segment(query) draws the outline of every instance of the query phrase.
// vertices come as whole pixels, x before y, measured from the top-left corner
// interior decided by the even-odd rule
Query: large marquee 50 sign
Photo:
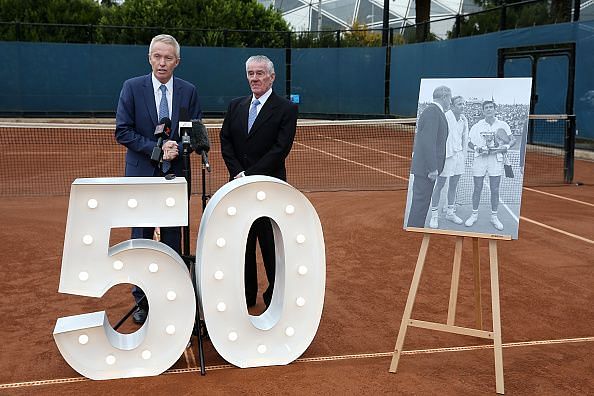
[[[264,176],[250,176],[231,181],[213,195],[202,217],[197,244],[197,286],[209,335],[215,348],[227,361],[240,367],[249,367],[288,364],[303,353],[315,336],[322,313],[325,284],[325,256],[323,235],[318,215],[309,201],[297,190],[280,180]],[[187,225],[187,200],[185,179],[141,178],[106,178],[102,179],[77,179],[72,185],[66,229],[59,292],[100,298],[114,285],[130,282],[144,289],[150,305],[149,315],[144,325],[132,334],[119,334],[110,325],[104,311],[59,318],[54,329],[54,339],[65,360],[78,372],[92,379],[106,379],[158,375],[171,366],[183,352],[191,335],[196,309],[192,280],[181,257],[166,245],[152,240],[128,240],[110,248],[109,235],[112,227]],[[274,293],[270,307],[260,316],[249,316],[244,297],[244,256],[248,232],[253,221],[262,216],[270,217],[273,225],[276,250],[276,276]]]

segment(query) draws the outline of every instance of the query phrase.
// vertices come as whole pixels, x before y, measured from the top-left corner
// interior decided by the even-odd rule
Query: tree
[[[100,23],[104,26],[137,26],[137,29],[103,29],[102,37],[107,42],[122,42],[145,43],[157,33],[170,33],[185,45],[210,46],[284,46],[287,35],[279,32],[289,32],[288,26],[278,11],[265,8],[254,0],[126,0],[121,6],[113,7],[103,15]]]
[[[474,0],[476,4],[482,7],[485,11],[464,17],[460,27],[460,36],[467,36],[498,31],[502,29],[512,29],[552,23],[563,22],[569,21],[571,6],[570,0],[553,0],[549,2],[545,0],[527,4],[515,5],[523,0]],[[505,17],[503,25],[502,23],[502,7],[505,6]],[[447,34],[451,37],[451,31]]]
[[[284,47],[290,33],[288,26],[279,12],[271,8],[267,9],[255,0],[127,0],[121,5],[112,0],[102,0],[101,3],[93,0],[0,0],[0,22],[23,22],[18,31],[15,23],[0,24],[0,40],[75,42],[87,42],[133,44],[145,44],[155,35],[161,33],[171,33],[184,45]],[[55,26],[31,25],[31,23],[52,24],[70,24],[83,26]]]
[[[341,43],[346,47],[360,47],[381,46],[382,40],[382,34],[377,32],[370,31],[367,26],[356,22],[353,25],[351,30],[346,32],[343,37]]]
[[[0,20],[4,22],[12,22],[16,21],[24,23],[17,32],[14,25],[4,25],[0,33],[3,40],[39,41],[68,42],[86,42],[90,40],[89,30],[70,26],[55,26],[48,30],[47,26],[29,25],[25,23],[62,24],[76,24],[80,25],[97,24],[101,16],[101,6],[92,0],[0,0]]]

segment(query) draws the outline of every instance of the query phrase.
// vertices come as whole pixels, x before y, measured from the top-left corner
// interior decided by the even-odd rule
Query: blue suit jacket
[[[157,168],[150,160],[151,153],[157,142],[154,132],[158,123],[158,119],[151,76],[150,74],[125,80],[121,91],[117,108],[115,137],[117,142],[127,147],[126,159],[125,176],[155,176],[159,175]],[[180,108],[186,108],[191,119],[200,119],[202,115],[197,93],[194,85],[174,76],[173,83],[173,95],[171,120],[172,128],[170,139],[180,141],[178,128],[179,122]],[[171,169],[178,176],[182,176],[182,161],[179,156],[171,162]]]

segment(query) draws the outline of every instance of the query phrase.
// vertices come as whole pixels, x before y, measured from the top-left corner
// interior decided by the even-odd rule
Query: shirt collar
[[[271,88],[268,90],[259,98],[258,99],[261,105],[263,106],[264,104],[270,96],[272,92],[272,88]],[[255,96],[252,94],[251,104],[254,100],[256,100]]]
[[[156,94],[162,84],[159,80],[158,81],[152,72],[151,74],[151,78],[152,80],[153,90]],[[171,94],[173,91],[173,76],[172,76],[167,83],[163,84],[167,87],[167,91]]]

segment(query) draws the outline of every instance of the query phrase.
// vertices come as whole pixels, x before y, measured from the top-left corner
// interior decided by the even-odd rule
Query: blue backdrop
[[[281,95],[300,94],[300,112],[305,113],[359,115],[384,115],[385,48],[338,48],[292,49],[290,92],[286,90],[287,82],[285,49],[182,47],[182,61],[175,74],[197,85],[204,112],[223,113],[232,98],[250,93],[245,76],[245,60],[251,55],[264,54],[272,59],[276,67],[275,91]],[[125,79],[150,72],[147,56],[148,46],[0,42],[0,50],[3,55],[5,76],[0,82],[0,114],[114,113],[122,84]],[[473,37],[392,47],[389,84],[390,92],[390,114],[407,117],[416,116],[420,78],[475,77],[497,77],[497,50],[501,48],[575,42],[576,48],[574,107],[577,118],[578,137],[594,138],[594,21],[542,26],[494,33]],[[540,97],[535,109],[536,114],[564,113],[564,94],[567,84],[567,59],[562,57],[539,59],[537,89]],[[530,62],[520,59],[505,64],[505,76],[530,76]]]

